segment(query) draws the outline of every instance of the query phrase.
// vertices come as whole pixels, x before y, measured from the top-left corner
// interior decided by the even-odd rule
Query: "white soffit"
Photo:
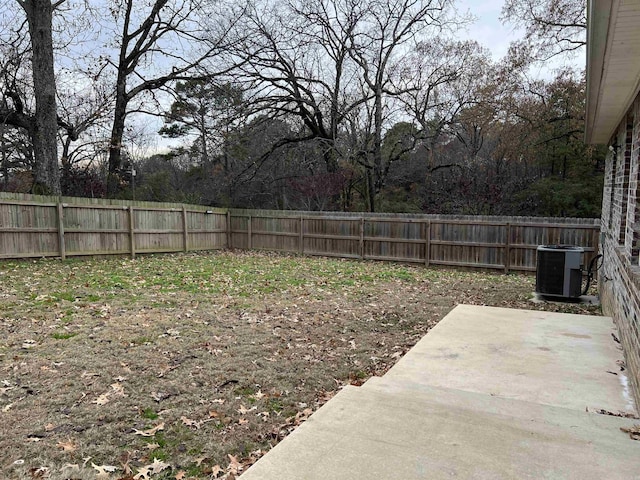
[[[640,85],[640,0],[590,0],[588,8],[587,76],[586,143],[603,144],[608,142],[625,115],[638,93]]]

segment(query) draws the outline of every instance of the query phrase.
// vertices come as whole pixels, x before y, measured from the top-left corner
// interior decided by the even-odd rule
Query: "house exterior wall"
[[[637,202],[640,146],[640,94],[624,119],[620,124],[610,143],[617,146],[614,152],[609,152],[606,163],[603,199],[600,253],[604,256],[603,263],[598,276],[601,299],[604,313],[614,318],[619,331],[620,341],[624,350],[627,373],[637,406],[640,406],[640,267],[639,262],[640,240],[640,206]]]

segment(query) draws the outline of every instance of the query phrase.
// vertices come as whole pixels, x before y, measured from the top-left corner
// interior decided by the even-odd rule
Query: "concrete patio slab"
[[[424,390],[418,398],[408,395],[348,386],[244,474],[241,480],[276,479],[284,480],[369,479],[429,479],[436,480],[456,478],[472,479],[636,479],[640,471],[640,443],[633,441],[618,428],[632,423],[629,419],[585,413],[563,408],[493,397],[483,394],[451,390],[443,394],[442,390],[434,389],[429,396]],[[498,413],[503,407],[506,413]]]
[[[581,411],[603,409],[615,412],[635,412],[635,407],[630,392],[626,389],[627,379],[619,364],[623,359],[622,351],[611,335],[616,332],[613,322],[609,317],[580,315],[476,306],[460,305],[453,310],[424,337],[385,375],[385,379],[406,383],[414,383],[486,393],[492,395],[576,409]]]
[[[615,332],[610,318],[470,306],[460,306],[454,309],[383,377],[373,377],[361,387],[348,386],[241,476],[242,480],[407,479],[631,479],[640,478],[640,444],[619,429],[637,424],[638,420],[588,412],[603,409],[612,412],[635,412],[617,362],[623,357],[611,334]]]

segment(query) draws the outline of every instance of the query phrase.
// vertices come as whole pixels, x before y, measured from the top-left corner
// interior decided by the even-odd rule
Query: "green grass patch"
[[[67,301],[72,302],[76,300],[76,296],[71,292],[58,292],[53,294],[53,297],[57,300],[63,300]]]
[[[161,449],[156,449],[155,451],[154,449],[150,455],[152,461],[156,459],[160,461],[164,461],[169,459],[171,457],[168,453]]]
[[[63,340],[72,338],[78,335],[76,334],[78,333],[66,332],[56,332],[52,334],[52,338],[59,340]]]
[[[272,412],[279,413],[283,411],[284,407],[283,403],[282,402],[279,398],[269,398],[266,403],[268,410]]]
[[[142,417],[147,419],[154,420],[158,418],[158,415],[153,408],[147,407],[142,412]]]
[[[244,387],[239,387],[235,389],[234,393],[237,395],[246,396],[248,397],[254,395],[257,391],[254,387],[248,386],[242,386]]]

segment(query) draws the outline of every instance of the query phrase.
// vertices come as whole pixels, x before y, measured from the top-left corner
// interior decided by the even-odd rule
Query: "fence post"
[[[430,243],[431,231],[430,224],[431,224],[430,220],[427,220],[425,224],[425,255],[424,262],[426,267],[429,267],[430,263]]]
[[[302,215],[300,218],[299,244],[299,252],[302,256],[304,253],[304,218]]]
[[[66,250],[64,228],[64,218],[63,209],[64,207],[62,203],[58,202],[57,205],[58,235],[59,251],[61,259],[64,260],[66,259]]]
[[[252,250],[252,216],[250,215],[248,216],[247,235],[247,246],[248,250]]]
[[[232,247],[231,243],[232,239],[231,222],[231,216],[230,211],[227,211],[226,216],[226,223],[227,243],[227,249],[231,249]]]
[[[184,252],[188,252],[188,234],[187,213],[186,208],[184,205],[182,208],[182,216],[183,238],[183,242]]]
[[[361,259],[364,259],[365,255],[365,241],[364,237],[365,229],[365,219],[363,216],[360,220],[360,238],[359,242],[360,256]]]
[[[505,274],[509,273],[510,264],[511,244],[511,223],[507,222],[506,225],[506,234],[505,251],[504,266],[504,270]]]

